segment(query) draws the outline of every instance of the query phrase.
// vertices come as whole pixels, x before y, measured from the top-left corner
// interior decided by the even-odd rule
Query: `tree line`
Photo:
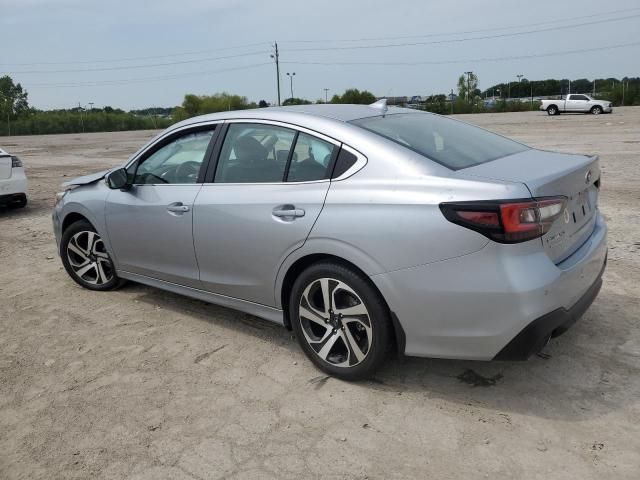
[[[41,110],[31,107],[28,102],[28,94],[19,83],[15,83],[8,75],[0,78],[0,135],[16,135],[116,131],[149,129],[163,129],[174,123],[194,116],[222,111],[269,107],[265,99],[258,102],[249,101],[247,97],[224,92],[211,95],[186,94],[180,107],[157,107],[126,111],[108,106],[88,109],[80,107],[52,110]],[[640,77],[608,78],[591,80],[583,79],[572,80],[569,88],[569,79],[552,79],[533,81],[523,78],[519,81],[500,83],[482,91],[478,87],[478,78],[470,72],[459,77],[457,95],[439,94],[429,96],[414,107],[441,114],[462,113],[478,113],[488,111],[516,111],[537,109],[538,103],[534,101],[526,102],[512,99],[562,95],[571,93],[593,93],[595,86],[595,96],[612,101],[616,105],[640,105]],[[352,88],[341,94],[333,95],[329,103],[358,104],[369,104],[376,101],[375,95],[369,91]],[[321,99],[313,101],[301,98],[289,98],[284,100],[283,105],[297,105],[315,103],[326,103]]]

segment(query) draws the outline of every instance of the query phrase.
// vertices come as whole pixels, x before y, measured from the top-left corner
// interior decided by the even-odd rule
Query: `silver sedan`
[[[85,288],[102,291],[117,288],[127,279],[250,313],[293,329],[304,352],[321,370],[348,380],[370,376],[392,350],[411,356],[489,360],[525,359],[542,348],[551,337],[562,333],[585,312],[599,291],[607,253],[605,224],[598,208],[600,173],[598,158],[540,151],[454,119],[387,106],[381,102],[371,105],[316,105],[228,112],[197,117],[172,126],[144,146],[119,168],[75,179],[57,195],[52,219],[61,258],[71,278]]]

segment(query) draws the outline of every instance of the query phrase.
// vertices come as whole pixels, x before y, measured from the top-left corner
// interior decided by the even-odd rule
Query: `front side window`
[[[571,98],[573,100],[587,101],[588,99],[586,96],[582,95],[572,95]]]
[[[215,183],[261,183],[282,182],[295,135],[295,131],[285,128],[271,125],[234,123],[229,126],[220,154],[215,176]]]
[[[196,184],[214,129],[187,133],[171,141],[157,150],[137,164],[133,178],[133,184]]]
[[[330,143],[304,133],[299,133],[294,149],[287,177],[287,181],[291,182],[310,181],[326,179],[330,176],[329,168],[330,169],[334,151],[337,147]]]
[[[350,122],[412,150],[452,170],[458,170],[487,162],[530,149],[524,145],[474,126],[448,118],[432,114],[416,112],[369,117]]]

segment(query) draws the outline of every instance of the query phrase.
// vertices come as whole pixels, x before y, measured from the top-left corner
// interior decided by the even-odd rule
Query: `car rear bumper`
[[[7,197],[16,194],[26,194],[27,188],[27,181],[25,175],[18,175],[14,173],[11,178],[5,179],[0,179],[0,197]]]
[[[565,321],[584,312],[575,305],[588,303],[581,298],[589,298],[588,294],[601,277],[607,251],[605,223],[599,212],[593,232],[578,250],[558,265],[554,264],[535,241],[512,245],[502,245],[491,242],[481,251],[447,260],[370,277],[382,293],[404,332],[405,342],[404,354],[412,356],[484,360],[493,360],[527,327],[539,319],[554,313],[553,332],[566,323],[556,312],[568,311]],[[519,356],[528,356],[526,351]]]
[[[493,360],[526,360],[532,355],[540,351],[546,344],[550,338],[559,336],[568,330],[576,321],[580,319],[596,298],[602,286],[602,278],[606,265],[606,256],[605,261],[597,278],[581,298],[569,309],[559,308],[535,320],[528,325],[515,337],[495,356]]]

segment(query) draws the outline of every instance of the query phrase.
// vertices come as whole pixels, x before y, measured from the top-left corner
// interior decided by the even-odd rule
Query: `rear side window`
[[[581,100],[585,101],[589,99],[586,96],[582,95],[572,95],[571,98],[571,100]]]
[[[329,170],[331,166],[334,151],[337,147],[330,143],[304,133],[299,133],[296,141],[288,171],[287,181],[292,182],[309,181],[320,180],[329,178],[330,174]]]
[[[343,148],[340,151],[333,171],[332,178],[337,178],[342,175],[357,162],[357,156]]]
[[[527,146],[501,136],[462,122],[432,114],[416,112],[364,118],[352,121],[352,123],[388,139],[418,153],[452,170],[458,170],[487,162],[530,149]]]

